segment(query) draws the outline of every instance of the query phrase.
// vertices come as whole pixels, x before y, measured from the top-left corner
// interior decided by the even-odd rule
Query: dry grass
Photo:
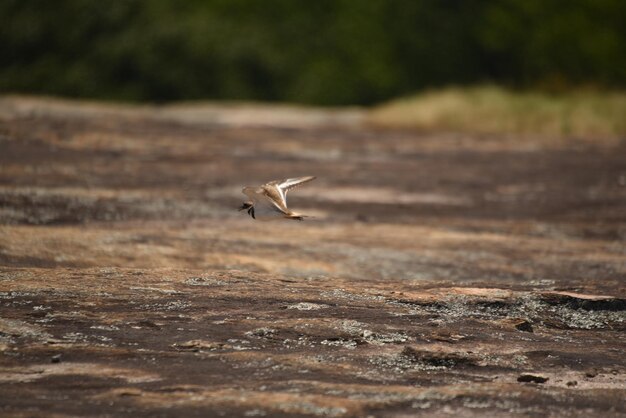
[[[375,126],[398,128],[410,128],[428,130],[442,130],[477,133],[539,135],[551,138],[566,138],[571,137],[616,140],[626,137],[626,92],[603,92],[579,91],[557,96],[534,92],[519,93],[492,86],[480,86],[469,88],[451,88],[428,92],[411,97],[399,99],[379,106],[370,111],[368,121]]]

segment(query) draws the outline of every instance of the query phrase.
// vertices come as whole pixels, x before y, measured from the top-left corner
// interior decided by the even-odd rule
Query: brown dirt
[[[0,416],[331,416],[335,417],[478,416],[626,416],[626,143],[610,145],[583,140],[552,141],[548,139],[386,131],[366,127],[358,110],[332,111],[242,106],[130,107],[8,97],[0,99]],[[242,200],[241,187],[278,178],[314,174],[319,179],[290,195],[290,207],[316,217],[305,222],[260,223],[235,210]]]

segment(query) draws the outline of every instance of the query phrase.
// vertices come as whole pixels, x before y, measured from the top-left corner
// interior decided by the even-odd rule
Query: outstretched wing
[[[286,196],[288,191],[310,181],[314,180],[317,177],[313,176],[304,176],[306,177],[291,178],[275,181],[268,183],[270,185],[275,186],[280,193],[282,202],[285,207],[287,206]]]
[[[287,214],[288,210],[285,205],[283,205],[281,193],[278,187],[271,182],[260,187],[246,187],[241,190],[251,201],[256,218],[265,217],[265,215],[272,214],[272,212],[277,212],[283,214]]]
[[[313,176],[307,176],[305,177],[291,178],[278,181],[277,186],[286,193],[286,192],[307,182],[314,180],[317,177]]]
[[[288,211],[284,197],[279,188],[275,185],[263,185],[264,194],[266,198],[264,203],[268,203],[272,205],[279,211],[286,214]]]

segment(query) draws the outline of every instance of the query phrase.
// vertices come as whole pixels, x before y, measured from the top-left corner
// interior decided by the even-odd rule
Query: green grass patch
[[[394,128],[497,134],[509,134],[538,135],[553,138],[591,138],[619,140],[626,137],[626,92],[577,91],[558,95],[535,92],[516,92],[493,86],[480,86],[468,88],[450,88],[427,92],[410,97],[395,100],[375,107],[369,112],[368,121],[375,126]]]

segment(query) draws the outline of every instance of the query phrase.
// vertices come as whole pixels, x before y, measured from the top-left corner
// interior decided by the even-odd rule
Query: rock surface
[[[137,108],[7,97],[0,104],[0,416],[328,416],[332,417],[481,416],[626,416],[626,143],[616,146],[583,141],[554,142],[543,138],[473,137],[460,134],[379,131],[367,127],[357,112],[214,107]],[[289,195],[290,207],[316,217],[305,222],[260,223],[235,210],[242,200],[241,187],[273,179],[314,174],[319,179]]]

